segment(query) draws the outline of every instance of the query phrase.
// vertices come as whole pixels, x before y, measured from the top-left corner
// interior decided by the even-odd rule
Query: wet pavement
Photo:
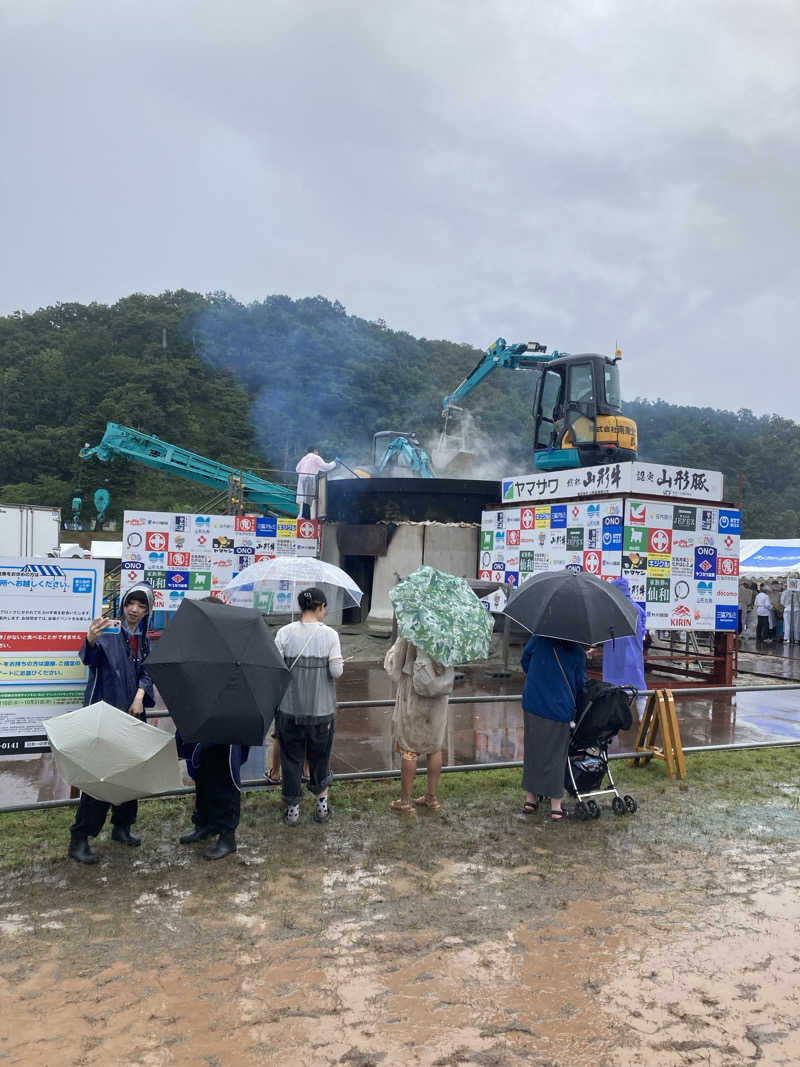
[[[674,690],[684,747],[800,739],[800,690],[744,693],[706,697],[688,696]],[[518,701],[454,704],[450,707],[445,744],[445,763],[449,766],[522,760],[522,712]],[[390,741],[390,707],[344,708],[338,714],[332,764],[335,773],[396,769],[400,763]],[[0,805],[30,803],[67,797],[68,789],[59,778],[50,755],[0,759]],[[769,680],[800,680],[800,647],[776,644],[757,651],[739,652],[740,684],[769,684]],[[380,663],[348,663],[337,688],[339,702],[392,699],[392,686]],[[455,687],[453,697],[520,695],[524,678],[520,671],[503,672],[499,669],[478,665],[465,668]],[[264,749],[255,749],[244,769],[244,780],[262,780],[267,758]],[[610,752],[631,751],[636,729],[619,735]],[[651,686],[664,685],[664,678],[647,678]],[[169,721],[155,720],[169,730]]]

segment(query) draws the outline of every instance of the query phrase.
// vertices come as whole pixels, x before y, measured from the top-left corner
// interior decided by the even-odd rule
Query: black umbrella
[[[540,573],[527,580],[510,597],[503,612],[534,634],[591,645],[637,633],[639,609],[614,585],[588,573],[567,570]]]
[[[157,684],[172,717],[184,740],[214,744],[236,743],[260,746],[273,719],[275,709],[289,684],[290,674],[260,613],[251,609],[233,607],[211,600],[184,600],[170,624],[146,661],[146,667]]]

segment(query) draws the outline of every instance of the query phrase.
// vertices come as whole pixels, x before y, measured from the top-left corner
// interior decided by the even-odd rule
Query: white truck
[[[61,511],[57,508],[28,505],[0,504],[0,557],[11,557],[16,558],[36,556],[45,556],[58,549],[60,535]]]

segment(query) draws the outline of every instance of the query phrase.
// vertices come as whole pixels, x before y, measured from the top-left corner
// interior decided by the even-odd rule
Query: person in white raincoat
[[[298,475],[297,496],[298,512],[299,518],[316,518],[316,485],[317,477],[320,472],[332,470],[336,465],[337,459],[327,463],[320,457],[318,448],[312,446],[297,464],[296,471]]]
[[[438,811],[437,789],[442,766],[442,748],[446,732],[448,696],[452,691],[455,677],[453,668],[443,666],[404,638],[398,638],[386,655],[383,667],[397,686],[395,705],[392,718],[392,738],[401,756],[401,798],[392,802],[391,809],[398,814],[414,816],[418,806]],[[422,755],[427,756],[427,786],[425,794],[411,801],[418,759]]]
[[[800,642],[800,592],[786,588],[781,594],[780,601],[783,608],[783,642],[788,643]]]
[[[769,638],[770,631],[774,623],[774,618],[770,596],[761,585],[755,598],[754,605],[757,617],[756,644],[757,648]]]

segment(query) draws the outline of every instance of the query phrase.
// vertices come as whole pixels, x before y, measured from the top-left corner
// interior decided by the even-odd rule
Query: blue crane
[[[174,474],[225,491],[233,487],[240,488],[244,504],[256,505],[261,508],[292,517],[297,515],[297,504],[294,490],[268,481],[249,471],[242,470],[217,462],[128,427],[109,422],[100,443],[94,447],[87,445],[79,452],[82,459],[94,457],[106,463],[117,457],[133,460],[169,474]]]

